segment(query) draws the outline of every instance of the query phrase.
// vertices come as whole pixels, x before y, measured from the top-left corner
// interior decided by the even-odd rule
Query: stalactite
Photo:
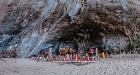
[[[122,54],[122,50],[121,52],[122,46],[121,48],[122,44],[122,39],[120,33],[118,37],[119,37],[119,43],[120,41],[119,46],[120,54]]]
[[[42,31],[42,23],[39,27],[38,31],[41,35]]]

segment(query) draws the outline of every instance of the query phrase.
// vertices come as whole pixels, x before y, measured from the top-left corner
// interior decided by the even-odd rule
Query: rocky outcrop
[[[11,3],[8,4],[6,15],[4,17],[1,21],[3,23],[9,23],[12,25],[16,25],[20,31],[12,41],[18,41],[19,46],[18,47],[20,48],[19,55],[22,56],[29,56],[33,54],[38,53],[42,48],[46,48],[53,47],[55,51],[56,48],[57,50],[56,44],[58,44],[58,42],[77,43],[79,49],[86,49],[93,46],[100,46],[103,48],[107,48],[105,49],[111,48],[119,52],[121,49],[125,49],[129,47],[129,45],[130,45],[134,44],[131,37],[138,34],[135,33],[140,31],[139,18],[140,14],[139,12],[139,8],[140,2],[137,0],[130,1],[130,0],[81,0],[36,0],[32,1],[24,0],[11,0]]]

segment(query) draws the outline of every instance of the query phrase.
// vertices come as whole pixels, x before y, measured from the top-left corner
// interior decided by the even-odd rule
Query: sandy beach
[[[98,60],[94,63],[90,63],[85,65],[79,66],[71,64],[63,64],[63,65],[59,63],[53,62],[36,61],[36,60],[16,58],[17,59],[11,58],[2,58],[0,61],[0,75],[140,75],[140,55],[115,55],[111,57],[113,58],[101,59],[100,61]]]

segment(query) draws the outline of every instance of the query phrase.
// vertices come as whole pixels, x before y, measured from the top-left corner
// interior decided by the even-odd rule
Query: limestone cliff
[[[140,43],[138,38],[139,38],[140,27],[139,22],[140,24],[140,1],[138,0],[30,0],[1,0],[0,3],[1,10],[2,10],[0,15],[1,25],[0,23],[1,28],[6,28],[4,29],[0,29],[0,35],[6,34],[10,34],[8,35],[12,37],[12,39],[7,38],[9,44],[5,43],[5,39],[1,36],[2,40],[1,46],[1,50],[5,48],[9,49],[13,48],[15,44],[19,46],[15,47],[18,48],[18,52],[19,56],[30,56],[30,55],[38,53],[42,48],[47,48],[52,47],[54,51],[58,48],[59,44],[66,43],[75,43],[78,45],[79,49],[86,49],[90,47],[96,46],[101,47],[107,49],[112,48],[116,52],[121,52],[121,50],[125,51],[125,49],[137,47],[136,51],[138,52],[139,48],[138,44]],[[137,44],[134,43],[137,42]]]

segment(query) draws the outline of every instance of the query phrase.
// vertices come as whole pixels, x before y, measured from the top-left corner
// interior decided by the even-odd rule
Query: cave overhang
[[[119,36],[119,34],[125,37],[126,37],[125,33],[120,30],[121,29],[116,29],[114,28],[110,25],[105,24],[101,22],[90,20],[92,19],[83,19],[82,22],[76,22],[62,28],[60,32],[61,32],[59,36],[58,38],[57,36],[57,41],[68,43],[75,43],[79,44],[79,48],[82,44],[84,44],[82,48],[81,46],[82,49],[84,47],[89,48],[94,46],[98,47],[97,46],[103,47],[105,43],[104,39],[106,35],[113,35],[113,36],[110,37],[114,37]],[[113,34],[117,34],[115,35]],[[117,39],[118,41],[118,38]]]

